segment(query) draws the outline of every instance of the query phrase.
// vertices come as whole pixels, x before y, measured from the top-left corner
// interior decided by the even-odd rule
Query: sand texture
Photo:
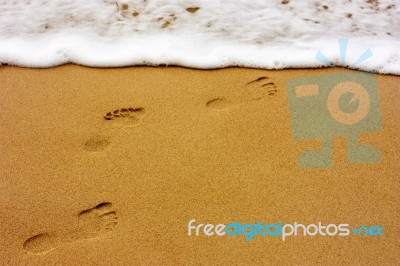
[[[233,68],[217,70],[197,70],[173,67],[142,67],[103,69],[66,65],[49,69],[29,69],[6,66],[0,68],[0,265],[88,264],[99,265],[116,263],[127,264],[277,264],[326,264],[398,264],[400,251],[399,142],[399,76],[376,75],[382,124],[383,129],[359,134],[358,141],[375,146],[382,153],[379,163],[351,163],[347,161],[346,137],[334,137],[332,168],[302,168],[297,164],[301,151],[321,147],[321,139],[298,141],[292,135],[290,110],[286,83],[288,79],[352,72],[346,69],[294,70],[270,71],[266,70]],[[284,242],[278,237],[256,237],[250,241],[238,236],[188,236],[188,222],[194,218],[197,223],[227,224],[236,221],[252,223],[258,222],[345,223],[356,226],[378,225],[384,228],[384,235],[379,237],[358,236],[338,237],[306,236],[288,237]]]

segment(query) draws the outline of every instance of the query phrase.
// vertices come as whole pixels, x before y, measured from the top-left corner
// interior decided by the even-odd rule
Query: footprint
[[[72,225],[68,225],[68,228],[64,232],[40,233],[26,240],[22,247],[29,253],[34,254],[43,254],[55,249],[63,245],[73,243],[81,240],[95,238],[113,230],[117,223],[117,213],[112,209],[112,204],[108,202],[104,202],[90,209],[82,211],[78,215],[76,223]]]
[[[121,108],[107,113],[103,116],[106,121],[110,121],[115,120],[115,122],[126,125],[135,125],[141,120],[145,113],[145,110],[142,108]]]
[[[267,96],[275,96],[277,93],[277,88],[274,82],[269,78],[264,76],[257,79],[249,82],[245,85],[245,89],[247,90],[250,95],[251,100],[249,101],[255,100],[259,100],[266,97]]]
[[[110,144],[110,138],[102,135],[97,135],[92,137],[88,140],[86,142],[84,145],[84,148],[88,151],[93,152],[105,150]]]
[[[214,110],[221,110],[236,106],[242,104],[264,99],[264,98],[276,96],[278,91],[276,86],[274,82],[268,77],[263,76],[247,83],[243,86],[241,90],[231,95],[229,99],[222,97],[215,98],[210,100],[206,103],[206,107],[210,108]]]
[[[230,106],[230,102],[223,98],[216,98],[211,100],[206,103],[206,107],[217,110],[219,109],[219,110],[228,108]]]

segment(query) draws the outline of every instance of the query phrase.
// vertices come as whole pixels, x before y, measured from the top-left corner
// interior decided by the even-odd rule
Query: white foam
[[[178,65],[199,68],[216,68],[228,66],[242,66],[275,69],[293,67],[318,67],[326,65],[314,57],[319,50],[336,65],[351,66],[366,49],[370,49],[374,55],[355,67],[365,70],[374,70],[381,73],[400,74],[400,2],[393,0],[336,0],[326,1],[242,0],[173,0],[123,0],[118,1],[106,0],[0,0],[0,63],[33,67],[49,67],[70,62],[91,66],[166,65]],[[337,39],[348,39],[347,58],[342,63]],[[197,12],[193,9],[186,10],[190,7],[198,7]]]

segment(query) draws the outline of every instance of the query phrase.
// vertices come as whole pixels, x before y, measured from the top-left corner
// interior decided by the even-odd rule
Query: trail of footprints
[[[206,104],[206,107],[215,110],[221,110],[233,107],[246,103],[263,99],[269,97],[275,97],[278,92],[277,87],[272,79],[266,76],[262,76],[245,84],[240,91],[234,93],[228,97],[220,97],[209,100]],[[137,125],[144,115],[145,113],[144,107],[134,108],[131,107],[127,108],[123,108],[108,112],[103,115],[104,120],[108,123],[117,123],[123,126],[132,126]],[[110,144],[110,138],[103,135],[95,135],[86,141],[84,147],[87,151],[94,152],[105,150]]]
[[[43,254],[62,246],[68,244],[87,239],[96,238],[114,229],[118,222],[117,214],[110,202],[103,202],[92,208],[80,212],[77,216],[76,223],[69,226],[60,232],[50,232],[40,233],[31,237],[24,242],[23,247],[26,252],[33,254]],[[207,102],[206,106],[212,109],[224,109],[248,102],[260,100],[266,97],[273,97],[277,95],[277,88],[274,82],[267,77],[261,77],[247,83],[243,88],[242,95],[237,95],[231,99],[219,98],[215,98]],[[106,113],[103,117],[107,122],[115,120],[127,125],[132,124],[136,124],[144,114],[144,108],[122,108]],[[100,151],[105,149],[110,143],[109,137],[98,135],[89,139],[85,144],[85,148],[89,151]]]
[[[117,214],[110,202],[103,202],[92,208],[80,212],[77,216],[76,223],[70,224],[60,232],[44,232],[31,237],[24,242],[23,247],[26,252],[33,254],[44,254],[61,246],[86,239],[96,238],[113,230],[118,222]]]
[[[233,95],[228,98],[221,97],[212,99],[206,103],[206,106],[212,109],[216,110],[220,110],[225,109],[249,102],[263,99],[267,97],[272,97],[276,96],[278,92],[277,87],[272,79],[266,76],[262,76],[245,84],[240,91]]]

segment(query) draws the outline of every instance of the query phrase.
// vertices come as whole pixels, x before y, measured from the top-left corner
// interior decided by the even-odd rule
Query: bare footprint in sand
[[[269,78],[264,76],[257,79],[249,82],[245,85],[245,89],[249,95],[250,101],[263,99],[264,98],[270,96],[276,96],[277,92],[277,88],[274,82]]]
[[[112,208],[112,204],[108,202],[104,202],[90,209],[82,211],[78,215],[76,224],[68,225],[69,228],[62,233],[58,232],[41,233],[26,240],[22,247],[29,253],[36,254],[41,254],[46,253],[59,247],[66,244],[70,244],[81,240],[95,238],[113,230],[117,223],[117,217],[116,213]]]
[[[224,98],[216,98],[211,100],[206,103],[206,107],[213,109],[224,109],[228,108],[231,104],[232,103]]]
[[[249,82],[245,84],[241,90],[235,93],[227,98],[221,97],[212,99],[206,103],[206,107],[210,108],[214,110],[221,110],[247,103],[249,102],[261,100],[268,97],[272,97],[277,95],[277,88],[273,80],[268,77],[263,76]]]
[[[104,150],[111,144],[110,137],[109,137],[102,135],[97,135],[93,136],[86,141],[84,145],[84,149],[91,152],[102,151]]]
[[[116,126],[117,128],[124,127],[132,127],[138,125],[145,113],[144,108],[121,108],[108,113],[104,114],[103,118],[108,125],[109,122],[112,126]],[[95,135],[89,138],[84,144],[83,148],[90,152],[95,152],[102,151],[109,147],[111,143],[109,135],[113,135],[109,131],[107,135],[101,134]]]
[[[137,125],[142,118],[144,116],[145,112],[144,108],[121,108],[105,114],[104,117],[105,120],[110,122],[110,123],[123,125],[128,126],[133,126]]]

